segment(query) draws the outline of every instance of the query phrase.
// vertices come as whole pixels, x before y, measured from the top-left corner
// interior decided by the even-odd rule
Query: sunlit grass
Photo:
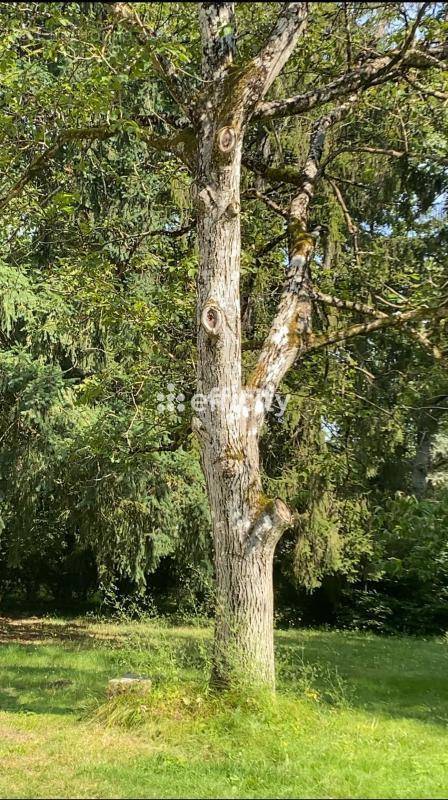
[[[443,640],[384,639],[366,634],[311,631],[278,632],[279,690],[276,699],[262,693],[233,692],[219,697],[208,690],[210,630],[203,628],[169,628],[154,622],[116,625],[79,620],[64,624],[59,620],[47,620],[43,623],[7,625],[0,650],[0,797],[6,797],[396,797],[445,797],[448,789],[448,643]],[[106,698],[107,680],[132,670],[152,677],[153,689],[147,697]]]

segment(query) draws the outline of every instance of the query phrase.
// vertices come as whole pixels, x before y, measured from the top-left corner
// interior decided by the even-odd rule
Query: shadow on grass
[[[46,619],[40,619],[36,617],[31,617],[23,619],[17,619],[10,617],[0,617],[0,644],[7,644],[12,643],[25,645],[49,641],[64,641],[82,643],[90,646],[95,639],[95,635],[79,622],[53,623]]]
[[[54,621],[32,617],[21,619],[9,617],[0,617],[0,709],[8,712],[67,715],[78,714],[97,698],[104,698],[108,678],[113,674],[117,651],[114,638],[98,640],[96,634],[81,621]],[[114,647],[108,647],[109,641],[114,643]]]
[[[433,725],[448,726],[448,647],[440,641],[428,641],[405,637],[389,638],[370,635],[341,632],[299,632],[286,633],[278,631],[276,635],[276,647],[279,678],[279,688],[287,689],[304,675],[322,696],[323,702],[340,704],[393,718],[416,719]]]
[[[84,669],[76,665],[76,657],[71,668],[58,665],[40,666],[27,665],[18,667],[13,663],[9,664],[3,659],[1,669],[0,702],[0,710],[9,712],[66,715],[78,715],[100,699],[105,699],[105,689],[111,670],[110,666],[99,669]],[[39,646],[39,657],[45,656],[46,646]]]

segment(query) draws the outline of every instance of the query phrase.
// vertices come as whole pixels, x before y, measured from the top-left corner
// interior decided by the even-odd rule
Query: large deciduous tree
[[[374,306],[366,296],[338,297],[324,290],[332,266],[332,240],[324,215],[316,199],[322,183],[331,192],[350,236],[354,270],[363,256],[359,243],[361,233],[344,195],[344,186],[364,188],[355,178],[336,178],[330,167],[343,153],[373,154],[392,159],[412,159],[403,122],[404,151],[370,142],[361,137],[356,146],[349,138],[328,152],[333,133],[357,113],[362,123],[362,105],[380,95],[385,85],[405,84],[410,91],[445,102],[445,92],[420,84],[420,74],[439,74],[448,57],[445,26],[439,4],[421,3],[411,19],[398,3],[390,14],[385,4],[377,19],[367,3],[350,22],[351,4],[333,4],[328,37],[336,20],[344,36],[343,56],[337,64],[321,65],[318,84],[310,86],[300,69],[301,59],[291,62],[302,47],[317,54],[324,49],[323,29],[317,25],[310,46],[306,32],[321,11],[316,3],[261,4],[253,11],[262,18],[263,44],[247,55],[244,41],[238,38],[236,19],[239,3],[199,3],[201,78],[171,62],[169,46],[157,48],[157,36],[145,16],[147,4],[104,4],[104,16],[112,15],[114,30],[128,29],[153,74],[163,84],[168,100],[162,112],[63,130],[34,159],[0,199],[1,209],[20,196],[24,189],[66,145],[84,141],[108,140],[124,130],[144,141],[149,148],[175,156],[191,174],[199,254],[197,281],[197,388],[204,402],[197,404],[192,426],[198,437],[212,518],[216,586],[215,681],[224,686],[236,678],[274,686],[273,611],[272,575],[274,551],[283,531],[294,522],[294,515],[282,499],[267,496],[263,490],[259,444],[267,413],[285,375],[310,352],[379,331],[400,327],[421,347],[440,357],[422,324],[448,317],[448,309],[435,284],[426,299],[392,310]],[[243,197],[263,204],[283,222],[288,243],[284,282],[265,341],[249,343],[258,349],[257,360],[244,370],[241,303],[241,205]],[[306,141],[298,164],[285,163],[281,142],[285,119],[301,119]],[[329,307],[357,317],[355,322],[314,334],[315,311]],[[269,99],[269,91],[280,76],[292,96]],[[359,26],[368,23],[373,38],[361,47],[358,41]],[[242,193],[242,167],[254,178],[254,186]],[[325,244],[324,252],[316,253],[320,233]],[[288,75],[284,68],[288,61],[295,65]],[[106,59],[106,42],[97,57]],[[276,142],[276,152],[270,152],[269,142]],[[266,35],[266,19],[273,25]],[[272,247],[284,238],[280,232]],[[191,62],[197,57],[193,44]]]

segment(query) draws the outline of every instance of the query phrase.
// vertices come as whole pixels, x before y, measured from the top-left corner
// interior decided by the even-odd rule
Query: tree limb
[[[281,207],[277,203],[261,192],[255,189],[250,189],[243,192],[243,197],[246,197],[250,199],[257,199],[262,202],[275,213],[281,216],[285,219],[288,219],[289,217],[288,211]]]
[[[357,235],[358,235],[358,227],[353,221],[343,196],[335,180],[327,178],[343,214],[349,233],[352,237],[353,241],[353,246],[357,264],[359,261],[359,251]]]
[[[344,329],[326,335],[314,337],[304,344],[301,350],[301,354],[353,338],[359,335],[366,335],[375,331],[404,325],[411,321],[427,319],[443,319],[448,317],[448,306],[445,305],[432,308],[424,306],[376,319],[372,322],[356,324]]]
[[[322,165],[322,169],[325,169],[325,167],[341,154],[346,152],[351,153],[359,153],[363,152],[368,153],[384,155],[397,158],[400,158],[411,155],[405,151],[401,151],[390,148],[384,148],[369,146],[368,145],[352,146],[347,145],[347,146],[340,147],[328,155]]]
[[[444,101],[448,101],[448,92],[443,92],[439,90],[431,89],[426,87],[418,81],[408,76],[404,76],[406,81],[414,88],[421,92],[423,95],[433,97]]]
[[[417,12],[416,17],[407,36],[402,46],[395,56],[393,56],[391,61],[385,69],[389,72],[393,66],[402,62],[414,41],[418,27],[428,7],[431,3],[430,0],[422,3]]]
[[[204,74],[209,77],[215,87],[222,83],[221,95],[224,100],[221,122],[223,126],[241,130],[251,116],[256,106],[263,98],[291,55],[306,26],[308,9],[306,2],[288,2],[278,17],[272,32],[258,54],[241,69],[230,69],[231,60],[224,55],[224,68],[216,62],[217,54],[214,62],[204,66]],[[220,9],[234,4],[203,3],[201,7],[202,26],[212,24],[206,18],[216,16]],[[225,80],[223,78],[223,71],[227,72]]]
[[[312,294],[313,299],[319,300],[325,304],[341,309],[353,311],[381,319],[386,319],[390,316],[379,309],[357,301],[353,301],[342,299],[313,289]],[[416,328],[411,327],[410,330],[411,335],[418,340],[423,347],[432,354],[435,359],[439,360],[443,360],[443,354],[437,346],[430,341],[426,334]]]
[[[260,52],[253,62],[253,66],[260,72],[261,82],[258,88],[259,97],[251,100],[256,102],[263,98],[289,58],[299,38],[305,30],[308,12],[308,4],[304,2],[292,2],[287,4],[280,15],[270,36]]]
[[[311,293],[312,298],[320,301],[327,305],[340,309],[348,310],[379,318],[385,318],[389,317],[386,313],[367,304],[357,301],[353,301],[347,300],[313,289]]]
[[[180,238],[190,232],[195,228],[195,223],[191,221],[191,223],[179,228],[172,229],[164,228],[155,229],[141,232],[142,233],[130,234],[106,241],[98,249],[100,250],[107,246],[131,240],[137,240],[139,244],[144,238],[163,236],[166,236],[173,239]]]
[[[295,186],[300,187],[302,183],[302,173],[297,168],[286,166],[273,167],[247,156],[243,158],[243,165],[251,171],[275,183],[288,183]]]
[[[353,106],[357,99],[357,95],[353,95],[348,101],[317,120],[313,126],[307,158],[301,174],[301,185],[290,206],[288,231],[289,239],[289,264],[286,278],[276,315],[261,350],[257,364],[248,382],[249,387],[264,391],[268,398],[273,396],[284,375],[294,361],[300,348],[311,332],[311,316],[312,312],[311,291],[310,260],[314,250],[315,240],[313,234],[308,231],[309,209],[315,190],[315,185],[320,173],[320,165],[328,129],[342,118]],[[262,425],[262,414],[256,424]]]
[[[308,111],[333,99],[343,97],[355,91],[364,90],[371,86],[386,82],[390,80],[402,78],[409,69],[426,69],[436,66],[443,67],[448,58],[448,43],[441,46],[412,48],[403,54],[399,50],[370,60],[359,67],[337,78],[326,85],[286,99],[261,103],[257,106],[254,118],[259,119],[273,118],[299,114]],[[398,66],[396,59],[400,57]]]
[[[314,194],[314,184],[321,170],[322,153],[327,129],[351,108],[358,95],[354,95],[348,101],[317,121],[314,126],[307,160],[300,179],[300,190],[292,202],[290,211],[293,227],[290,222],[290,265],[287,279],[273,324],[263,345],[256,367],[249,380],[248,386],[266,391],[269,397],[274,393],[282,378],[298,354],[379,329],[404,324],[412,320],[422,319],[429,314],[427,307],[415,309],[389,316],[366,305],[349,301],[338,301],[330,296],[321,295],[321,299],[330,299],[336,305],[376,316],[373,322],[356,325],[327,336],[311,337],[311,314],[310,303],[313,293],[309,271],[309,261],[314,248],[313,242],[306,230],[309,204]],[[438,352],[423,333],[413,330],[413,334],[426,348],[430,347],[436,358]],[[435,318],[448,316],[448,308],[442,307],[434,312]],[[298,173],[294,170],[294,180],[298,179]],[[299,234],[298,241],[294,242],[294,236]]]
[[[202,64],[203,78],[211,83],[223,80],[234,59],[236,42],[235,31],[236,27],[235,16],[235,4],[231,2],[213,3],[204,1],[200,8],[199,17],[201,29],[202,49]]]
[[[245,167],[256,174],[260,175],[274,183],[288,183],[294,186],[301,187],[302,175],[301,171],[294,167],[288,166],[270,166],[246,155],[243,159],[243,163]],[[358,153],[363,152],[384,155],[397,158],[401,158],[405,156],[412,158],[428,158],[442,163],[446,163],[446,159],[424,154],[412,154],[390,148],[383,148],[364,145],[358,146],[347,146],[341,147],[329,154],[327,158],[322,161],[320,169],[322,173],[326,167],[330,163],[339,155],[346,152],[353,153]],[[352,181],[348,181],[344,178],[328,176],[336,180],[360,186],[363,188],[372,188]]]

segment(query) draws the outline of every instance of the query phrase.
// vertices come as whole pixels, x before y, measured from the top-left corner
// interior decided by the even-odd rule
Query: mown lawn
[[[218,699],[207,691],[210,632],[207,628],[171,628],[152,622],[115,625],[82,620],[0,620],[0,796],[4,798],[116,798],[325,797],[441,798],[448,796],[448,640],[385,639],[366,634],[312,631],[278,632],[279,689],[276,700],[261,695],[233,694]],[[148,699],[135,698],[106,702],[106,680],[130,670],[151,675],[155,687]]]

